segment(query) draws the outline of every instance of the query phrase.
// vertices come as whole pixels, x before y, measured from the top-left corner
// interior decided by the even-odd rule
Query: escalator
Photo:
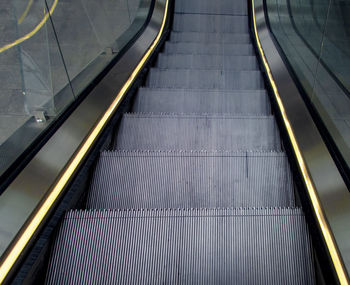
[[[296,187],[288,159],[270,103],[268,94],[249,32],[247,1],[176,0],[172,31],[154,66],[149,72],[144,86],[139,89],[130,111],[122,116],[111,148],[101,152],[90,183],[85,208],[68,210],[61,223],[51,251],[46,280],[47,284],[183,283],[188,284],[312,284],[316,283],[311,241],[304,214],[296,197]]]
[[[133,284],[174,283],[227,284],[349,284],[350,254],[350,199],[347,157],[348,128],[333,129],[328,118],[347,123],[349,101],[332,75],[343,76],[348,68],[347,58],[338,61],[339,48],[327,44],[333,28],[348,29],[337,15],[345,4],[332,1],[316,0],[308,4],[269,0],[110,0],[74,2],[41,0],[34,3],[14,3],[17,12],[11,16],[8,8],[0,11],[10,17],[23,14],[26,20],[10,24],[12,28],[32,31],[0,49],[0,65],[7,62],[25,69],[24,54],[33,60],[35,68],[14,79],[23,83],[21,97],[31,122],[16,129],[13,124],[0,124],[0,132],[10,128],[14,133],[5,135],[6,143],[1,145],[0,156],[4,156],[0,177],[0,284]],[[47,78],[49,97],[33,105],[38,96],[33,74]],[[321,40],[319,48],[312,42],[316,52],[312,57],[311,46],[301,39],[304,32]],[[312,16],[320,4],[327,17],[318,19]],[[5,110],[15,110],[19,105],[12,102]],[[17,116],[11,113],[5,114],[10,121]],[[323,20],[324,30],[317,27],[319,20]],[[19,89],[15,83],[9,93]],[[345,47],[349,39],[341,37]],[[15,52],[17,48],[19,57],[10,57]]]

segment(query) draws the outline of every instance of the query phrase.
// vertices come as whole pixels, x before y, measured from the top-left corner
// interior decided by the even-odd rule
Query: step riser
[[[211,33],[197,33],[195,32],[181,33],[174,32],[170,34],[170,41],[174,43],[179,42],[196,42],[205,44],[206,43],[220,43],[222,44],[227,43],[231,43],[250,44],[251,42],[249,34],[233,34]]]
[[[280,139],[276,124],[273,118],[267,117],[246,117],[231,119],[227,117],[222,118],[185,116],[178,117],[174,116],[158,116],[124,115],[119,130],[115,146],[116,149],[135,150],[139,149],[142,150],[280,150]]]
[[[238,71],[255,70],[259,69],[258,63],[255,57],[251,56],[244,56],[240,57],[236,56],[225,56],[217,55],[213,56],[191,55],[173,55],[159,54],[157,62],[157,68],[168,69],[217,69]]]
[[[264,89],[264,82],[260,73],[256,71],[231,72],[227,71],[223,72],[219,70],[168,70],[152,69],[149,74],[146,84],[148,87],[165,88],[182,88],[205,89],[239,90],[245,90]]]
[[[117,152],[104,154],[100,157],[89,193],[87,208],[104,209],[116,209],[139,208],[147,209],[158,208],[213,208],[255,206],[294,206],[292,177],[286,156],[281,154],[261,153],[244,153],[227,155],[213,154],[180,153],[121,153]]]
[[[68,212],[53,248],[53,258],[50,263],[47,284],[224,284],[314,284],[311,251],[304,217],[299,211],[291,210],[284,215],[280,214],[281,210],[255,210],[255,215],[252,211],[208,210],[194,210],[160,211],[95,211],[91,212],[83,211]]]
[[[223,92],[205,92],[185,90],[162,90],[141,88],[139,91],[133,105],[133,112],[142,112],[146,113],[151,112],[155,113],[159,112],[174,113],[186,113],[190,114],[199,113],[210,113],[243,114],[249,114],[270,115],[271,112],[267,94],[261,92],[257,92],[250,94],[246,92],[227,93]]]
[[[173,31],[184,32],[210,32],[214,33],[218,32],[223,33],[249,33],[248,22],[247,16],[233,16],[211,15],[185,14],[175,14],[174,19],[173,27]]]

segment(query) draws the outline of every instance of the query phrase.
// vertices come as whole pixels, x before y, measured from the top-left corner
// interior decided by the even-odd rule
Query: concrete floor
[[[13,133],[27,121],[30,117],[31,116],[25,116],[5,115],[0,115],[0,145],[2,145]]]

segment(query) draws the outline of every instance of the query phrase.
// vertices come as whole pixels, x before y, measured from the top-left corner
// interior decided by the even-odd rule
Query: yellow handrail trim
[[[166,0],[164,15],[160,30],[157,36],[124,85],[112,103],[82,145],[71,161],[46,199],[38,210],[21,235],[14,246],[0,266],[0,283],[2,283],[25,247],[48,212],[67,184],[77,168],[93,144],[96,138],[113,114],[138,74],[143,67],[145,63],[158,44],[164,29],[167,17],[168,9],[168,0]]]
[[[6,45],[0,48],[0,53],[1,53],[23,42],[35,35],[42,27],[46,22],[49,17],[50,14],[51,16],[57,6],[58,0],[54,0],[54,2],[51,8],[50,9],[49,13],[45,13],[44,17],[38,25],[30,32],[18,39],[13,42]]]
[[[255,35],[257,42],[258,48],[270,82],[277,102],[293,148],[296,155],[298,164],[300,169],[309,194],[313,207],[315,213],[332,260],[339,280],[340,284],[349,284],[346,272],[341,261],[334,239],[329,228],[318,198],[316,190],[311,179],[302,155],[290,123],[273,77],[260,42],[260,40],[257,31],[255,13],[255,5],[254,0],[252,0],[252,9],[254,28]]]
[[[33,0],[29,0],[25,10],[21,16],[18,20],[18,22],[16,23],[21,24],[27,15],[33,3]]]

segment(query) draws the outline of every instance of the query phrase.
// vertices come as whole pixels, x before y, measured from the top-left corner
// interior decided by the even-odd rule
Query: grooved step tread
[[[278,152],[229,152],[163,151],[114,151],[101,153],[92,181],[87,201],[87,208],[108,209],[146,208],[212,208],[256,206],[294,206],[293,185],[291,173],[286,155]]]
[[[249,91],[214,91],[183,89],[166,89],[144,88],[140,88],[136,96],[133,106],[133,112],[143,112],[190,113],[192,114],[197,113],[215,113],[238,114],[254,114],[267,115],[271,114],[269,99],[265,90]]]
[[[190,54],[165,54],[161,53],[163,54],[159,54],[156,67],[164,69],[216,69],[225,70],[240,71],[255,70],[259,70],[259,66],[257,60],[255,56],[226,56],[217,54],[209,56],[208,55]]]
[[[217,70],[213,69],[209,70],[203,69],[166,69],[152,68],[149,73],[146,83],[146,86],[150,87],[163,88],[206,89],[238,90],[249,90],[264,89],[264,82],[260,71],[252,71],[254,70],[247,71]]]
[[[124,114],[119,129],[115,144],[115,149],[132,150],[240,150],[281,150],[281,144],[277,126],[272,116],[239,116],[219,115],[188,115],[166,114]]]
[[[248,16],[230,16],[224,15],[202,14],[176,14],[176,12],[174,16],[173,27],[173,31],[184,32],[206,32],[239,33],[249,33],[248,20]]]
[[[166,42],[164,49],[164,54],[179,54],[202,55],[211,56],[215,55],[234,56],[234,55],[239,56],[247,56],[256,54],[253,47],[252,44],[246,44],[228,43],[224,44],[212,43],[205,44],[199,43],[178,43]]]
[[[204,44],[207,43],[234,43],[247,44],[251,43],[251,41],[249,33],[219,33],[191,32],[172,32],[170,35],[170,42],[199,42]]]
[[[175,3],[175,13],[203,13],[223,15],[227,14],[228,15],[247,15],[247,1],[238,1],[232,2],[232,0],[215,0],[217,1],[209,0],[200,0],[195,1],[193,0],[176,0]]]
[[[66,214],[54,245],[47,277],[47,284],[204,284],[314,284],[314,275],[308,234],[304,217],[300,209],[277,208],[269,209],[202,209],[118,211],[71,211]]]
[[[114,144],[115,151],[102,151],[93,175],[87,199],[87,210],[76,210],[66,213],[53,245],[46,278],[46,284],[316,284],[308,230],[302,210],[294,207],[294,185],[287,157],[281,150],[281,139],[270,106],[249,33],[247,0],[176,0],[172,34],[157,62],[157,68],[150,69],[145,88],[140,89],[134,102],[133,110],[140,113],[123,114]]]

